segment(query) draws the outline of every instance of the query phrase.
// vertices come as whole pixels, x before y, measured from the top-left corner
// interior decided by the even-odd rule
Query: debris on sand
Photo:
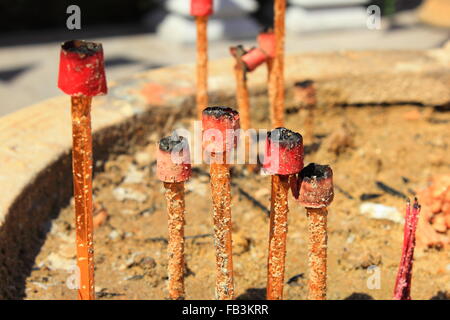
[[[428,187],[417,192],[417,196],[422,205],[422,213],[419,220],[418,231],[418,244],[422,246],[435,247],[441,247],[450,244],[450,174],[444,175],[437,175],[431,178]]]
[[[388,220],[392,221],[396,223],[403,223],[404,221],[403,217],[399,211],[394,207],[384,205],[371,202],[363,202],[360,206],[360,213],[370,218],[375,219],[381,219]]]
[[[113,194],[114,196],[117,200],[122,202],[126,200],[131,200],[139,202],[145,202],[147,199],[147,195],[138,191],[136,191],[130,188],[118,187],[113,190]]]
[[[332,134],[326,139],[324,143],[326,147],[327,151],[331,152],[337,156],[346,152],[347,150],[355,147],[354,138],[355,134],[353,126],[352,126],[346,122],[342,122],[340,126],[337,130],[334,130]]]

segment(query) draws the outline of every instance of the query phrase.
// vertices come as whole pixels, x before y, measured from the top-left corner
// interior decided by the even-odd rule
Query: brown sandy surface
[[[375,186],[375,181],[381,181],[409,195],[408,189],[415,190],[424,186],[431,175],[450,172],[449,150],[450,140],[450,113],[417,106],[336,107],[326,110],[322,107],[316,114],[314,147],[305,157],[305,165],[312,161],[332,165],[335,184],[354,198],[350,199],[341,191],[335,189],[335,199],[329,209],[328,299],[358,298],[391,299],[401,251],[403,225],[386,220],[374,220],[359,213],[360,194],[381,192],[382,196],[371,201],[395,207],[403,214],[404,200],[382,192]],[[99,170],[94,179],[94,202],[108,211],[108,220],[95,231],[96,290],[99,299],[163,299],[167,297],[167,216],[162,184],[155,177],[155,149],[158,136],[149,136],[147,147],[135,154],[114,155],[107,163],[96,163]],[[237,298],[262,299],[265,294],[269,220],[265,212],[245,197],[241,191],[245,191],[268,209],[270,198],[270,177],[247,173],[241,165],[233,169],[233,235],[235,290]],[[197,166],[192,178],[186,185],[186,299],[214,299],[215,267],[210,189],[206,166]],[[26,284],[27,299],[76,299],[76,292],[65,285],[71,274],[69,270],[75,262],[75,238],[73,205],[69,205],[54,221]],[[287,243],[285,299],[307,299],[307,222],[305,210],[296,204],[291,197]],[[413,275],[412,294],[413,299],[443,298],[450,289],[450,249],[416,249]],[[291,110],[286,119],[286,127],[301,133],[306,111]],[[372,264],[379,267],[381,282],[380,289],[370,289],[367,284]],[[261,129],[268,126],[265,115],[253,113],[253,120]],[[191,120],[185,120],[178,125],[188,126]],[[258,105],[258,101],[253,98],[252,105]],[[401,177],[409,178],[406,184]]]

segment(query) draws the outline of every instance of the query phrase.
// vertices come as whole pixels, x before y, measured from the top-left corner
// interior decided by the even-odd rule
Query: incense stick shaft
[[[247,131],[251,127],[250,118],[250,108],[249,95],[246,77],[246,73],[244,68],[242,64],[238,61],[235,66],[236,86],[236,92],[237,104],[239,109],[240,121],[240,125],[242,130]],[[252,142],[250,136],[245,136],[244,140],[245,146],[245,153],[246,157],[245,161],[249,162],[251,158],[250,155],[250,146]],[[247,167],[249,170],[253,170],[255,164],[248,164]]]
[[[81,97],[72,97],[72,131],[73,139],[72,160],[76,225],[77,263],[80,273],[78,296],[79,300],[95,300],[94,273],[93,225],[92,184],[92,145],[91,122],[90,110],[91,108],[91,97],[79,96]]]
[[[309,260],[309,270],[310,270],[308,286],[309,287],[308,294],[308,300],[326,300],[327,260],[327,208],[321,208],[315,209],[311,208],[307,208],[308,225],[309,233],[309,252],[308,256]]]
[[[180,182],[178,183],[164,183],[168,212],[168,268],[169,284],[168,282],[169,295],[171,299],[176,300],[184,299],[184,229],[185,217],[184,182]]]
[[[197,92],[196,99],[197,107],[198,119],[202,119],[202,111],[206,108],[208,104],[207,85],[207,80],[208,74],[207,70],[208,66],[208,56],[207,52],[208,48],[207,37],[207,28],[208,16],[200,16],[196,17],[197,35]]]
[[[288,208],[288,195],[289,185],[288,176],[280,175],[273,175],[272,178],[271,204],[270,221],[269,246],[268,261],[268,272],[267,295],[267,300],[279,300],[283,299],[283,288],[285,268],[286,244],[286,238],[288,226],[287,224]]]
[[[211,163],[210,169],[211,181],[211,186],[213,201],[213,209],[214,231],[216,254],[216,269],[217,273],[216,282],[216,298],[220,300],[230,300],[234,298],[233,264],[232,259],[232,233],[231,210],[231,201],[230,178],[229,166],[225,163]]]
[[[416,201],[412,209],[409,203],[407,205],[405,219],[402,254],[394,288],[394,300],[411,300],[411,289],[412,275],[414,251],[416,241],[415,236],[420,210],[420,206]]]
[[[275,107],[275,98],[274,100],[276,90],[275,88],[276,84],[274,80],[273,79],[273,60],[272,58],[268,58],[266,62],[267,66],[267,72],[268,92],[269,108],[270,108],[269,112],[270,114],[271,124],[272,128],[276,128],[275,124],[276,122],[275,116],[276,112]]]
[[[274,123],[271,124],[274,128],[283,126],[284,124],[284,83],[284,58],[285,26],[285,22],[286,0],[275,0],[274,5],[274,31],[276,39],[275,50],[275,57],[273,63],[272,75],[270,80],[272,84],[271,85],[274,89],[274,94],[273,98],[274,104]]]
[[[241,63],[237,62],[235,68],[236,82],[236,86],[237,104],[239,109],[240,123],[242,130],[246,130],[250,128],[250,113],[249,96],[246,78],[245,70]]]

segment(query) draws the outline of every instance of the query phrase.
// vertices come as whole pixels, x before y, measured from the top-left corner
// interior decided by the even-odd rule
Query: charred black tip
[[[236,59],[240,60],[242,56],[246,54],[248,52],[244,49],[243,45],[236,45],[238,46],[234,46],[230,47],[230,52]]]
[[[421,208],[421,206],[418,201],[417,197],[415,197],[414,200],[413,208],[416,209],[416,210]]]
[[[230,119],[234,119],[238,113],[238,112],[231,108],[223,106],[215,106],[211,107],[208,107],[202,111],[204,115],[213,116],[218,119],[225,117],[226,117]]]
[[[315,81],[307,79],[309,80],[299,81],[294,84],[295,87],[303,88],[307,88],[313,85]]]
[[[278,127],[269,132],[268,133],[267,137],[272,141],[279,143],[281,146],[286,148],[291,149],[303,143],[303,139],[301,135],[301,134],[292,131],[286,128],[282,127]]]
[[[176,135],[174,135],[165,137],[161,139],[159,143],[159,147],[161,151],[169,152],[176,151],[181,151],[186,146],[187,142],[187,141],[184,137]]]
[[[64,42],[61,46],[61,47],[64,51],[77,53],[80,54],[86,55],[88,56],[93,55],[101,51],[102,51],[102,44],[100,43],[90,42],[82,40],[71,40]]]
[[[310,179],[319,180],[329,178],[332,174],[331,166],[327,165],[322,165],[314,163],[310,163],[310,164],[303,168],[300,174],[302,180],[312,180]]]
[[[273,25],[267,25],[262,28],[260,33],[272,33],[273,31]]]

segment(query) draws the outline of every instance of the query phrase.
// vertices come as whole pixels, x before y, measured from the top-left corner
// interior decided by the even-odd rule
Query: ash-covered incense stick
[[[286,244],[288,213],[288,193],[290,186],[289,179],[291,175],[296,174],[303,168],[303,141],[302,137],[299,133],[293,132],[285,128],[277,128],[268,133],[266,144],[266,149],[264,163],[263,167],[267,173],[272,174],[271,195],[270,224],[269,239],[268,266],[267,293],[267,300],[281,300],[283,297],[283,290],[285,267]]]
[[[272,127],[274,127],[276,122],[275,115],[275,102],[274,98],[275,94],[275,83],[272,79],[273,75],[273,61],[276,55],[275,53],[276,43],[275,34],[272,28],[268,28],[259,34],[257,38],[258,46],[266,53],[267,57],[266,61],[267,67],[267,77],[268,89],[269,107],[271,123]]]
[[[306,207],[308,221],[309,237],[309,267],[308,300],[326,300],[327,278],[327,208],[334,198],[333,181],[333,174],[330,166],[311,163],[302,170],[300,176],[301,185],[298,200],[302,206]]]
[[[202,124],[203,128],[203,150],[210,155],[210,165],[211,187],[213,207],[214,234],[216,254],[216,298],[220,300],[230,300],[234,298],[233,263],[232,260],[232,232],[231,209],[231,183],[229,165],[227,162],[227,153],[236,147],[237,140],[234,133],[239,127],[239,114],[234,109],[223,107],[208,107],[203,112]]]
[[[185,213],[184,182],[188,180],[191,174],[191,168],[188,143],[185,138],[174,135],[160,140],[157,152],[157,175],[160,180],[164,182],[165,194],[167,203],[168,219],[168,275],[169,279],[168,284],[169,298],[175,300],[179,300],[184,299],[185,294],[184,285],[184,235]]]
[[[412,208],[408,199],[406,209],[402,254],[394,288],[394,300],[411,300],[411,294],[410,296],[411,289],[414,250],[416,242],[416,237],[415,235],[421,207],[416,198]]]
[[[272,73],[270,80],[269,86],[273,88],[273,114],[274,112],[272,127],[282,127],[284,124],[284,107],[285,103],[284,88],[284,54],[285,32],[285,22],[286,0],[274,0],[274,23],[275,43],[275,57],[273,62]]]
[[[72,161],[75,207],[77,258],[77,263],[80,273],[78,298],[82,300],[95,300],[94,269],[93,226],[92,181],[92,155],[91,110],[91,101],[93,96],[102,95],[107,93],[106,79],[104,69],[104,62],[102,45],[97,43],[74,40],[63,43],[61,48],[60,59],[58,86],[65,93],[71,95],[72,131],[73,138]]]
[[[304,136],[306,143],[313,143],[314,131],[314,113],[316,106],[317,102],[316,95],[316,89],[313,80],[306,80],[294,83],[294,95],[296,102],[300,108],[306,110],[306,114],[304,122],[305,134]]]
[[[191,0],[191,4],[190,11],[191,15],[195,17],[197,30],[197,89],[196,98],[198,119],[201,119],[203,109],[207,107],[208,103],[208,92],[207,94],[208,87],[207,83],[208,77],[208,52],[207,32],[208,16],[213,13],[213,0]]]

